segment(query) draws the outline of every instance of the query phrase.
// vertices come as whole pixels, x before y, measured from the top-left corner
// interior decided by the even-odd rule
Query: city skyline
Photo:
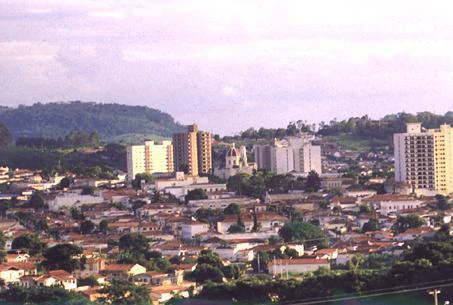
[[[316,3],[304,1],[287,1],[284,6],[275,1],[257,2],[223,1],[214,3],[207,1],[131,1],[126,4],[107,2],[69,1],[0,1],[0,24],[4,30],[0,34],[0,83],[3,89],[0,95],[0,104],[8,106],[38,102],[81,100],[149,106],[169,113],[182,124],[198,123],[203,129],[222,134],[236,133],[249,127],[278,127],[299,119],[315,122],[368,114],[371,118],[379,118],[388,113],[427,111],[442,113],[449,112],[453,95],[451,87],[453,22],[449,16],[451,5],[447,2],[424,5],[421,1],[365,3],[358,1],[327,1]]]

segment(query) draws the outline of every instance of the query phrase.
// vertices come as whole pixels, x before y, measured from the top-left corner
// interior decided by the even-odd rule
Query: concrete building
[[[64,193],[61,193],[55,196],[48,199],[47,202],[50,211],[57,211],[61,209],[75,207],[79,207],[83,205],[93,205],[101,203],[105,201],[102,194],[89,195],[83,195],[77,192],[68,192]]]
[[[211,148],[212,142],[212,136],[210,132],[199,131],[197,125],[193,124],[188,127],[188,131],[184,133],[173,134],[174,156],[174,168],[179,171],[185,170],[189,176],[197,176],[200,174],[210,174],[212,171],[212,152]]]
[[[144,145],[132,145],[127,147],[127,158],[128,180],[133,180],[137,174],[144,173],[152,174],[155,173],[168,173],[174,171],[173,152],[173,146],[170,141],[162,141],[162,144],[157,144],[153,141],[145,141]]]
[[[283,278],[286,274],[286,272],[296,273],[311,272],[317,271],[320,267],[330,269],[330,262],[326,259],[302,258],[297,258],[295,259],[281,259],[269,260],[267,265],[269,273],[276,275],[280,274]]]
[[[182,224],[182,237],[186,239],[190,239],[194,237],[199,234],[202,234],[208,232],[209,228],[209,224],[197,221],[192,220],[188,220]]]
[[[363,200],[362,202],[368,203],[376,209],[382,215],[386,216],[390,214],[398,214],[417,209],[426,205],[426,202],[423,200],[413,198],[409,196],[389,194],[382,195],[376,195],[372,197]]]
[[[198,168],[198,174],[211,174],[213,169],[212,166],[212,133],[203,131],[197,131],[197,146]],[[197,129],[196,125],[192,125],[196,127]]]
[[[449,194],[453,192],[453,128],[447,124],[441,125],[439,129],[434,129],[422,130],[421,123],[407,123],[407,133],[394,134],[395,172],[395,182],[407,182],[412,188],[414,192],[421,194],[434,194],[436,193]]]
[[[307,173],[313,170],[320,174],[322,173],[321,152],[321,146],[312,144],[311,140],[305,137],[289,137],[280,141],[276,140],[275,139],[273,145],[255,145],[254,148],[255,159],[258,169],[263,169],[271,171],[277,174],[285,174],[290,172]]]

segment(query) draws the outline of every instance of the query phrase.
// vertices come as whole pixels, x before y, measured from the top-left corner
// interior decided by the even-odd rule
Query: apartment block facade
[[[188,131],[184,133],[173,134],[174,156],[174,166],[176,171],[186,171],[189,176],[197,176],[200,174],[210,174],[212,171],[212,151],[211,147],[212,143],[212,136],[210,132],[199,131],[197,124],[188,126]]]
[[[449,194],[453,192],[453,128],[446,124],[442,125],[437,129],[432,129],[422,130],[421,123],[408,123],[406,133],[394,134],[395,174],[395,180],[398,182],[405,182],[411,185],[414,190],[421,190],[434,191],[444,194]]]
[[[279,174],[285,174],[294,171],[300,173],[307,173],[313,170],[320,174],[322,173],[321,148],[319,145],[313,145],[310,139],[299,137],[289,137],[281,141],[275,140],[272,145],[254,145],[254,151],[255,159],[258,169],[264,169]]]
[[[160,144],[157,144],[153,141],[145,141],[144,145],[131,145],[127,147],[127,161],[128,179],[133,180],[137,174],[142,173],[149,173],[147,174],[174,172],[173,151],[173,144],[169,141],[164,141]]]

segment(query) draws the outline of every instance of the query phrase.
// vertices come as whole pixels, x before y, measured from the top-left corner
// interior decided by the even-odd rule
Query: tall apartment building
[[[212,142],[212,136],[210,132],[199,131],[197,124],[188,126],[188,131],[184,133],[173,134],[174,156],[175,168],[177,171],[182,170],[186,170],[189,176],[197,176],[200,174],[210,174],[212,171],[212,152],[211,148]]]
[[[271,171],[277,174],[285,174],[293,171],[301,173],[307,173],[314,169],[319,175],[322,171],[321,160],[321,150],[320,146],[311,144],[311,139],[295,137],[289,137],[285,140],[279,141],[274,141],[273,145],[255,145],[254,147],[255,161],[259,169],[263,169]]]
[[[407,123],[407,133],[394,134],[395,174],[395,180],[399,182],[404,182],[409,183],[415,190],[425,190],[436,191],[443,194],[449,194],[453,192],[453,128],[446,124],[442,125],[437,129],[422,130],[421,123]]]
[[[197,134],[197,146],[198,166],[198,170],[199,174],[212,174],[212,135],[210,132],[198,131]]]
[[[307,173],[314,169],[319,175],[322,171],[321,150],[321,145],[313,145],[312,142],[316,138],[312,135],[307,135],[309,134],[299,137],[287,137],[288,145],[293,149],[294,171],[302,173]]]
[[[173,144],[169,141],[163,141],[162,144],[157,144],[153,141],[145,141],[144,145],[131,145],[127,147],[127,161],[128,179],[133,180],[137,174],[142,173],[149,173],[147,174],[174,172],[173,151]]]

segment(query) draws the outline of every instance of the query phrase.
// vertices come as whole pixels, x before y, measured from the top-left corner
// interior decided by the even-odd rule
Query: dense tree
[[[208,197],[206,191],[198,188],[199,189],[190,190],[185,197],[186,202],[190,201],[191,200],[201,200],[208,199]]]
[[[435,234],[434,239],[438,241],[446,241],[450,239],[450,232],[451,228],[450,228],[449,224],[443,224]]]
[[[175,256],[172,256],[169,260],[171,264],[176,265],[180,265],[182,262],[182,260],[181,256],[177,255],[173,255]]]
[[[71,181],[68,177],[64,177],[60,182],[59,185],[59,189],[63,189],[68,188],[70,187]]]
[[[236,215],[240,214],[240,208],[238,204],[232,203],[231,202],[224,210],[224,214],[227,215]]]
[[[144,235],[136,233],[131,233],[129,234],[123,235],[119,240],[119,248],[122,250],[126,250],[132,252],[145,254],[148,251],[149,247],[149,241]]]
[[[94,230],[96,226],[95,225],[92,221],[88,220],[83,220],[80,225],[80,233],[83,234],[91,234]]]
[[[396,222],[395,221],[394,227],[397,231],[401,233],[405,231],[410,228],[416,228],[421,226],[425,224],[425,221],[419,217],[420,216],[413,214],[409,214],[411,215],[403,216],[399,216]]]
[[[216,209],[204,208],[200,208],[195,212],[195,216],[197,220],[208,223],[213,224],[214,224],[222,218],[223,218],[223,215],[221,210]]]
[[[280,230],[279,233],[286,243],[287,242],[298,241],[305,242],[308,244],[323,244],[326,237],[320,228],[314,225],[304,222],[294,221],[285,224]]]
[[[239,279],[242,273],[243,273],[243,269],[237,264],[229,264],[231,265],[224,266],[221,270],[224,275],[225,278],[230,279]]]
[[[215,267],[222,268],[223,266],[222,260],[220,258],[217,253],[213,252],[209,250],[202,250],[199,257],[198,256],[197,263],[200,264],[207,264]]]
[[[71,207],[70,211],[71,217],[74,220],[83,220],[85,218],[82,211],[79,208],[75,207]]]
[[[32,137],[18,137],[16,141],[16,146],[28,147],[31,148],[46,149],[75,148],[97,146],[99,145],[99,135],[96,133],[76,132],[72,132],[63,138],[54,138]]]
[[[2,263],[5,259],[7,254],[5,249],[6,239],[6,238],[3,232],[1,230],[0,232],[0,263]]]
[[[94,195],[95,188],[91,186],[86,186],[82,188],[81,195]]]
[[[256,253],[252,262],[252,266],[255,272],[263,272],[267,271],[267,263],[270,259],[270,257],[268,253],[263,251],[260,251]]]
[[[146,201],[142,200],[134,200],[132,203],[132,207],[131,207],[134,212],[134,213],[139,209],[143,207],[146,203]]]
[[[310,171],[307,177],[305,186],[307,191],[311,191],[316,192],[320,189],[321,185],[321,181],[319,176],[317,172],[313,170],[311,171]]]
[[[124,280],[115,280],[117,279],[111,281],[110,285],[104,286],[100,291],[101,293],[106,294],[106,297],[100,300],[102,304],[121,305],[147,305],[151,304],[148,291],[146,285],[135,285],[132,281]]]
[[[50,270],[55,270],[60,269],[65,270],[70,273],[81,266],[81,260],[75,258],[83,253],[81,248],[72,244],[59,244],[55,246],[48,249],[44,252],[44,259],[43,266]]]
[[[190,278],[197,282],[198,283],[204,283],[208,281],[217,282],[222,282],[224,275],[221,269],[207,264],[199,264],[201,265],[197,265],[196,269],[192,272],[190,274]]]
[[[138,189],[142,187],[142,183],[144,182],[146,184],[150,184],[154,183],[155,178],[150,174],[144,173],[139,173],[138,175],[137,173],[132,183],[132,185],[133,187]]]
[[[6,126],[4,124],[0,123],[0,146],[6,146],[12,143],[12,137],[10,132]]]
[[[371,219],[363,225],[362,230],[363,233],[370,231],[376,231],[380,229],[379,221],[378,220],[373,218],[374,219]]]
[[[19,236],[14,239],[12,243],[11,248],[15,250],[26,250],[31,256],[35,256],[41,254],[45,251],[46,247],[46,243],[41,241],[39,236],[35,234],[25,234]]]
[[[239,233],[244,233],[245,231],[245,225],[242,220],[240,214],[237,214],[237,223],[230,226],[227,231],[232,234]]]
[[[99,230],[100,232],[105,234],[108,233],[109,230],[108,225],[108,221],[106,220],[102,220],[99,224]]]
[[[78,287],[83,286],[87,286],[94,287],[99,285],[99,283],[95,276],[90,276],[83,278],[79,278],[77,281],[77,283]]]
[[[240,225],[236,223],[231,225],[230,226],[227,231],[228,233],[233,234],[240,233],[244,233],[245,231],[245,227]]]
[[[160,258],[155,258],[151,260],[152,270],[167,273],[174,269],[173,268],[171,265],[171,262],[167,259],[162,257]]]
[[[349,259],[348,264],[349,269],[355,274],[358,273],[359,269],[364,262],[365,261],[365,257],[364,256],[360,254],[356,254]]]
[[[44,197],[42,193],[43,192],[35,191],[30,198],[29,203],[29,205],[35,209],[41,209],[45,207],[46,206]]]
[[[132,106],[110,103],[99,103],[74,101],[67,103],[37,103],[31,106],[24,106],[0,112],[0,120],[8,126],[15,137],[36,137],[53,138],[64,137],[72,132],[85,131],[87,135],[87,140],[97,140],[93,133],[97,132],[103,140],[110,138],[121,140],[121,135],[136,134],[156,135],[165,137],[169,137],[174,133],[183,131],[185,127],[175,122],[169,114],[144,106]],[[111,119],[115,117],[114,124]]]
[[[75,293],[67,291],[63,287],[53,286],[49,287],[41,286],[23,287],[19,285],[10,285],[7,289],[3,289],[0,293],[0,297],[3,301],[19,304],[41,304],[58,301],[58,303],[63,302],[72,303],[72,299],[74,299],[77,297]]]
[[[436,202],[436,209],[445,210],[446,210],[450,209],[452,205],[451,204],[449,201],[448,197],[439,194],[435,196]]]
[[[158,251],[154,250],[152,250],[146,253],[146,258],[149,259],[158,259],[162,258],[162,253]]]

